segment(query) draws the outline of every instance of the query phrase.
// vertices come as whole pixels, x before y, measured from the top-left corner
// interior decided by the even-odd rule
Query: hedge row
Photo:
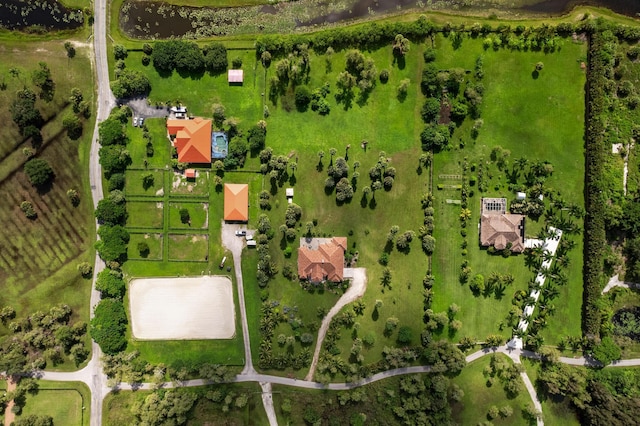
[[[439,31],[447,36],[451,33],[463,33],[473,37],[484,36],[493,33],[505,38],[509,35],[524,35],[538,39],[551,39],[555,36],[567,36],[573,33],[593,33],[604,28],[608,28],[619,38],[629,41],[635,41],[640,40],[640,27],[632,27],[621,25],[614,25],[600,18],[595,20],[586,18],[574,24],[566,22],[560,23],[556,26],[546,24],[536,27],[526,27],[522,25],[512,26],[505,23],[493,27],[488,23],[475,23],[471,25],[453,25],[449,23],[439,25],[430,21],[424,16],[420,16],[417,20],[410,22],[390,22],[380,23],[374,22],[358,26],[334,28],[316,33],[287,35],[272,34],[260,36],[256,42],[256,51],[258,58],[265,50],[275,55],[280,55],[290,53],[299,45],[306,44],[317,53],[322,54],[330,47],[336,50],[351,48],[358,48],[362,49],[375,48],[392,42],[397,34],[401,34],[414,41],[421,41]]]
[[[614,36],[610,31],[596,32],[591,35],[588,54],[588,73],[586,97],[585,168],[585,204],[587,213],[584,225],[583,305],[582,310],[582,321],[583,333],[588,336],[598,336],[600,326],[600,314],[597,304],[601,291],[601,285],[603,278],[603,269],[604,249],[606,244],[605,221],[605,201],[603,193],[604,179],[605,128],[602,118],[605,109],[606,95],[607,69],[611,67],[611,63],[613,56],[608,39]]]

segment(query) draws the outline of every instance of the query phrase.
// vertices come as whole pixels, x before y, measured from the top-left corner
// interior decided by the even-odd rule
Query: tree
[[[264,68],[269,68],[270,64],[271,64],[272,56],[270,52],[266,51],[264,51],[261,55],[261,62]]]
[[[55,89],[55,84],[51,77],[51,72],[48,66],[45,62],[39,62],[39,68],[32,73],[32,83],[40,89],[40,93],[39,97],[47,102],[52,102]]]
[[[190,223],[190,215],[188,209],[184,208],[181,208],[179,212],[180,216],[180,219],[183,224],[187,224]]]
[[[89,278],[92,276],[93,272],[93,267],[90,263],[86,262],[82,262],[77,265],[77,269],[84,278]]]
[[[96,289],[101,292],[101,298],[112,298],[121,300],[126,290],[126,286],[124,281],[120,272],[108,269],[105,269],[99,273],[96,280]]]
[[[384,333],[386,336],[390,336],[393,331],[397,328],[399,321],[396,317],[391,317],[386,320],[385,325]]]
[[[149,93],[151,89],[150,79],[143,73],[137,70],[124,69],[117,73],[117,79],[111,83],[111,90],[116,98],[126,98],[141,95],[145,95]]]
[[[354,194],[352,186],[348,179],[343,177],[338,182],[336,185],[336,199],[340,202],[351,200]]]
[[[600,343],[594,347],[592,352],[595,359],[604,365],[608,365],[612,362],[621,359],[621,350],[616,344],[611,337],[607,336],[602,339]]]
[[[541,71],[544,67],[544,66],[543,62],[537,62],[535,66],[535,70],[537,71]]]
[[[34,92],[27,88],[25,88],[16,92],[16,97],[10,106],[10,113],[11,111],[13,121],[17,124],[21,132],[25,136],[27,136],[26,130],[30,127],[34,127],[39,134],[39,129],[43,122],[43,119],[39,111],[35,107],[36,96]]]
[[[113,173],[120,173],[124,172],[127,166],[132,162],[128,151],[124,147],[116,145],[104,146],[99,150],[100,164],[102,165],[105,176],[108,180]]]
[[[112,200],[107,198],[99,201],[95,212],[95,216],[99,223],[109,225],[124,225],[128,216],[125,203],[117,203]]]
[[[306,85],[301,85],[296,87],[295,92],[295,103],[298,110],[302,112],[307,110],[309,104],[311,100],[311,92]]]
[[[63,119],[63,127],[67,132],[67,134],[71,140],[77,140],[82,134],[83,129],[82,124],[76,115],[71,114],[67,114]]]
[[[143,189],[147,190],[153,186],[155,182],[154,175],[151,173],[147,173],[142,176],[142,183]]]
[[[23,201],[20,205],[20,209],[24,212],[25,216],[30,219],[35,219],[37,216],[37,214],[33,207],[32,203],[28,201]]]
[[[54,173],[51,167],[47,161],[43,159],[37,158],[33,158],[25,163],[24,167],[24,171],[27,175],[32,185],[37,187],[41,187],[49,183],[54,177]]]
[[[410,344],[413,338],[413,333],[412,329],[408,326],[402,326],[399,330],[397,339],[398,343],[405,345]]]
[[[64,47],[66,51],[67,55],[68,58],[72,58],[75,57],[76,52],[75,48],[71,42],[68,41],[64,43]]]
[[[266,126],[262,126],[257,124],[250,129],[248,133],[247,139],[250,149],[254,152],[258,151],[264,148],[265,144],[266,136]]]
[[[427,234],[422,237],[422,247],[426,254],[429,255],[433,254],[433,253],[435,249],[435,245],[436,241],[435,238],[430,235]]]
[[[228,66],[228,62],[227,51],[226,47],[220,43],[215,42],[207,45],[203,48],[204,58],[204,62],[205,68],[214,74],[218,74],[223,72],[227,70]]]
[[[113,115],[99,124],[99,141],[102,146],[116,145],[124,145],[128,142],[123,123],[114,116]]]
[[[423,352],[423,357],[426,362],[427,363],[433,366],[434,371],[446,372],[453,375],[457,374],[463,369],[466,364],[465,356],[458,348],[456,345],[444,340],[432,341]]]
[[[401,34],[396,34],[393,45],[393,52],[395,56],[404,57],[405,54],[409,52],[410,48],[410,43],[408,39]]]
[[[438,152],[446,148],[449,144],[450,134],[448,126],[444,125],[437,125],[431,124],[426,126],[426,127],[421,134],[422,149],[425,151],[432,151]]]
[[[116,261],[122,261],[126,258],[127,250],[127,246],[130,237],[129,234],[125,228],[119,225],[112,226],[104,225],[98,229],[98,234],[101,238],[94,244],[100,256],[105,262]]]
[[[118,44],[113,45],[114,52],[114,56],[116,60],[125,60],[128,55],[127,49],[122,45]]]
[[[100,301],[96,307],[94,313],[94,317],[91,321],[90,326],[90,332],[91,336],[100,346],[104,353],[112,355],[125,349],[127,342],[125,336],[127,320],[126,313],[123,304],[117,300],[108,298]]]

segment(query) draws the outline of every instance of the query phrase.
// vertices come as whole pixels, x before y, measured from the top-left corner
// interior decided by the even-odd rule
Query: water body
[[[60,30],[77,28],[81,26],[83,22],[83,14],[81,10],[71,10],[66,8],[55,0],[2,0],[0,3],[0,28],[4,28],[12,30],[17,29],[24,29],[30,27],[37,26],[49,30]]]
[[[193,38],[250,33],[290,32],[301,27],[317,26],[372,16],[400,10],[483,10],[482,0],[473,2],[473,6],[468,6],[468,2],[460,0],[300,0],[269,5],[234,8],[201,8],[172,5],[156,1],[125,0],[120,13],[120,24],[125,33],[134,38],[159,38],[182,37]],[[522,12],[549,15],[555,15],[571,10],[574,6],[586,4],[608,8],[618,13],[636,17],[640,15],[640,0],[543,0],[536,3],[517,8],[504,8],[505,12]],[[484,5],[494,10],[498,7],[489,0]]]

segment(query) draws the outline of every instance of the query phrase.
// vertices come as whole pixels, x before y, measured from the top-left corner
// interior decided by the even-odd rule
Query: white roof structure
[[[526,199],[526,193],[524,192],[517,192],[516,197],[518,200],[522,200]]]
[[[234,69],[230,69],[232,70],[228,70],[228,82],[231,83],[243,83],[243,70],[241,69],[238,70]]]

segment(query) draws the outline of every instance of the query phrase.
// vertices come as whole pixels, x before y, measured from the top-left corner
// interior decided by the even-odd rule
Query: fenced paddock
[[[235,335],[235,310],[231,280],[227,277],[213,276],[133,279],[130,284],[130,309],[133,336],[137,339],[146,340],[184,340],[207,339],[229,339]]]

